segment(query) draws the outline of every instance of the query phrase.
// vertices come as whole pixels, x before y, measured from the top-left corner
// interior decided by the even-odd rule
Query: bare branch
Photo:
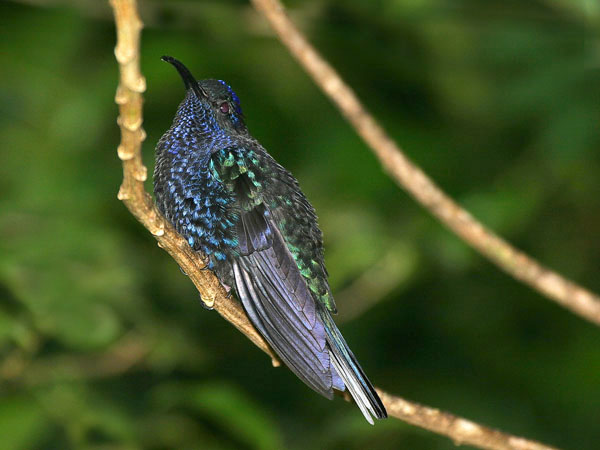
[[[467,444],[485,449],[506,450],[550,450],[555,449],[540,443],[492,429],[446,412],[405,400],[399,397],[392,396],[377,388],[378,393],[386,407],[389,415],[409,423],[449,437],[458,445]]]
[[[407,157],[362,105],[352,90],[307,41],[287,16],[279,0],[251,0],[254,5],[267,19],[291,53],[312,77],[317,85],[326,93],[375,154],[389,175],[424,207],[463,240],[503,270],[574,313],[600,326],[600,297],[542,265],[501,238],[478,221],[446,194],[417,166]]]
[[[212,272],[204,269],[205,265],[201,258],[161,215],[154,205],[149,194],[144,189],[147,171],[141,160],[141,144],[145,137],[142,127],[142,93],[145,89],[145,82],[139,67],[139,44],[142,25],[137,12],[136,0],[109,0],[114,10],[117,29],[117,45],[115,53],[120,69],[120,78],[116,99],[120,113],[118,121],[121,131],[122,139],[118,149],[118,154],[123,163],[124,179],[118,195],[132,213],[156,238],[159,246],[168,252],[192,280],[207,305],[213,308],[241,331],[262,350],[272,357],[274,364],[278,365],[275,355],[259,334],[253,328],[239,304],[229,298]],[[443,412],[398,398],[379,390],[379,394],[391,415],[407,422],[450,437],[458,443],[466,443],[485,448],[495,449],[542,450],[551,448],[531,441],[505,434]],[[113,374],[131,366],[122,364],[115,369],[111,367]]]

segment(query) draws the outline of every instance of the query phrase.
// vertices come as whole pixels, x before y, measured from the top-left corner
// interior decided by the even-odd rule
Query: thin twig
[[[193,281],[206,304],[214,308],[227,320],[233,324],[261,349],[271,356],[276,364],[277,359],[263,339],[252,326],[239,304],[229,298],[212,272],[204,269],[205,265],[200,256],[191,249],[187,243],[162,216],[153,203],[143,184],[147,172],[141,160],[141,144],[145,136],[142,126],[142,93],[145,89],[145,83],[139,69],[139,44],[142,25],[137,12],[136,0],[110,0],[115,16],[117,31],[117,45],[115,53],[120,69],[120,78],[116,99],[120,112],[118,123],[121,129],[122,139],[118,149],[118,154],[123,163],[124,179],[118,195],[132,213],[156,238],[160,247],[167,251]],[[456,442],[492,449],[547,450],[552,448],[531,441],[505,434],[443,412],[401,399],[379,391],[381,397],[390,414],[402,420],[450,437]]]
[[[362,105],[352,90],[308,42],[287,16],[279,0],[251,0],[254,5],[267,19],[289,51],[312,77],[317,85],[326,93],[379,159],[384,168],[395,181],[412,195],[416,200],[463,240],[503,270],[574,313],[600,326],[600,297],[542,265],[501,238],[479,222],[445,193],[417,166],[405,155],[397,144],[391,139]]]

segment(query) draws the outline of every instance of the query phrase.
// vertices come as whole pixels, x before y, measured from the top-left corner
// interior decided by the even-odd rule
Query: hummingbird
[[[247,130],[238,96],[225,81],[213,79],[197,81],[181,62],[171,56],[162,56],[162,60],[173,65],[183,80],[186,90],[185,97],[179,106],[171,127],[157,143],[154,176],[154,192],[158,208],[194,250],[206,256],[207,266],[227,290],[235,293],[252,324],[268,343],[283,363],[314,391],[332,400],[334,390],[348,391],[368,422],[387,417],[386,409],[333,320],[332,315],[337,312],[324,261],[322,233],[318,226],[315,210],[302,192],[296,178],[276,161]]]

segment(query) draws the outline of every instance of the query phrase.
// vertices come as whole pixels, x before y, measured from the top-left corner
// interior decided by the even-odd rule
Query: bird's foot
[[[221,284],[222,286],[226,292],[226,298],[229,299],[230,299],[232,295],[232,291],[231,287],[226,284],[222,283]]]

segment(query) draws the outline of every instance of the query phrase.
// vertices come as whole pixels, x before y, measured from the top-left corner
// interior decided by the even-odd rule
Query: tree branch
[[[119,107],[118,123],[121,130],[121,142],[118,148],[118,156],[122,160],[124,177],[118,196],[140,223],[152,233],[160,246],[170,254],[194,283],[208,307],[212,307],[236,327],[261,349],[272,357],[274,364],[278,365],[276,356],[250,323],[239,303],[229,298],[214,274],[206,269],[201,257],[189,247],[187,243],[164,218],[156,208],[150,196],[143,188],[148,172],[141,159],[141,144],[145,137],[142,125],[142,94],[145,90],[145,81],[140,72],[139,61],[139,45],[142,26],[137,10],[136,0],[109,0],[114,12],[117,31],[117,43],[115,54],[120,70],[120,79],[115,100]],[[450,414],[401,399],[378,390],[383,402],[391,415],[407,422],[449,437],[458,443],[463,443],[489,449],[548,450],[553,449],[535,442],[496,431]]]
[[[542,265],[504,240],[478,221],[446,194],[417,166],[405,155],[397,144],[391,139],[362,105],[352,90],[307,41],[287,16],[279,0],[251,0],[257,10],[265,16],[289,51],[312,77],[315,82],[333,102],[375,154],[390,176],[425,208],[464,241],[507,273],[583,318],[600,326],[600,297]]]
[[[406,422],[448,437],[452,439],[456,445],[467,444],[485,449],[504,450],[551,450],[556,449],[537,442],[502,432],[440,410],[415,403],[388,394],[377,388],[378,394],[386,407],[388,414]]]

